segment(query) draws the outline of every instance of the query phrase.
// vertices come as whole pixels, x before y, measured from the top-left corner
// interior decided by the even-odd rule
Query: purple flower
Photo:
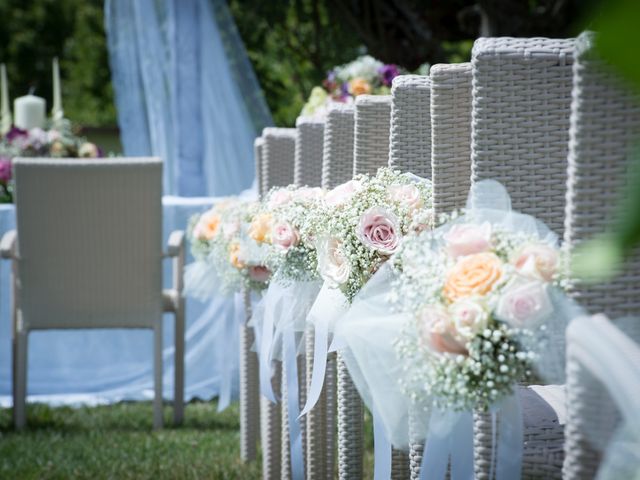
[[[387,86],[391,86],[394,78],[400,74],[399,70],[397,66],[393,64],[386,64],[379,68],[378,74],[380,74],[383,85]]]
[[[0,182],[4,182],[6,183],[10,181],[12,177],[12,165],[11,160],[6,157],[0,157]]]
[[[10,129],[7,133],[5,137],[8,142],[12,143],[16,140],[22,139],[25,140],[28,136],[28,131],[20,129],[20,128],[13,126]]]

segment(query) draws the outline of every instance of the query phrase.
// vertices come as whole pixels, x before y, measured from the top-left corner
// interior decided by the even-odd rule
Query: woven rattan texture
[[[324,128],[325,124],[324,120],[302,117],[298,117],[296,124],[297,136],[296,141],[294,175],[294,183],[298,186],[307,186],[316,187],[321,186],[324,138]]]
[[[391,91],[392,100],[391,115],[389,166],[405,172],[411,172],[424,178],[431,178],[431,126],[430,103],[430,80],[428,76],[408,75],[402,75],[394,78]]]
[[[570,248],[609,229],[615,221],[615,214],[620,194],[629,176],[630,165],[628,161],[631,149],[640,137],[640,101],[629,88],[625,87],[610,69],[595,57],[590,36],[585,34],[577,41],[577,56],[574,72],[574,96],[572,106],[569,158],[566,229],[565,240]],[[611,318],[640,314],[640,256],[636,250],[625,262],[622,272],[612,280],[590,286],[577,286],[574,293],[576,299],[593,313],[602,312]]]
[[[260,399],[261,413],[260,411],[261,428],[262,462],[263,480],[278,479],[281,477],[281,405],[273,403],[265,397],[261,395]],[[274,392],[278,398],[280,396],[281,362],[274,362],[274,375],[272,381]]]
[[[355,122],[354,155],[353,173],[374,175],[380,167],[388,166],[389,161],[389,144],[391,109],[391,96],[361,95],[356,97],[355,108]]]
[[[328,190],[351,179],[353,175],[354,133],[354,105],[337,104],[331,107],[327,115],[325,127],[322,174],[322,186]]]
[[[450,212],[465,205],[471,181],[471,104],[472,72],[470,63],[447,65],[443,64],[435,65],[431,68],[431,116],[433,188],[434,208],[436,215]]]
[[[307,445],[306,456],[306,476],[308,480],[325,480],[327,477],[325,470],[326,464],[325,452],[326,448],[325,442],[326,436],[326,387],[324,387],[319,399],[315,406],[307,414],[306,419],[306,441]],[[306,346],[306,381],[307,387],[310,385],[313,371],[313,366],[314,346],[315,338],[314,327],[310,325],[307,329],[305,338]]]
[[[338,403],[337,407],[338,421],[338,465],[339,479],[343,480],[363,478],[363,447],[364,439],[363,404],[361,399],[348,371],[346,364],[338,352],[337,359],[337,383]]]
[[[568,149],[574,39],[518,38],[499,37],[476,39],[472,52],[473,86],[472,139],[472,181],[490,178],[502,182],[509,191],[514,209],[533,215],[544,222],[561,236],[563,230],[566,186],[566,162]]]
[[[262,151],[263,153],[264,139],[261,137],[257,137],[254,142],[254,155],[256,174],[258,193],[260,197],[263,195],[263,175],[262,170],[263,158]]]
[[[262,187],[264,193],[268,192],[271,188],[279,186],[286,186],[293,183],[293,178],[295,155],[296,129],[292,128],[280,128],[268,127],[263,130],[264,145],[263,150],[262,175],[263,183]]]
[[[255,340],[253,328],[241,324],[240,329],[240,380],[240,438],[241,458],[245,461],[252,461],[256,459],[257,453],[257,442],[260,428],[259,417],[259,390],[258,361],[256,353],[250,350]],[[248,291],[244,291],[245,318],[247,322],[251,317],[251,305]]]
[[[337,423],[336,415],[337,411],[337,356],[335,352],[331,352],[328,357],[326,371],[324,387],[326,394],[326,415],[325,420],[326,424],[325,449],[325,464],[326,478],[330,480],[334,480],[336,451]]]
[[[564,239],[570,248],[608,229],[614,221],[619,194],[629,177],[629,154],[640,133],[640,100],[615,74],[607,65],[597,58],[593,45],[593,33],[584,33],[577,40],[570,136],[566,226]],[[568,398],[564,475],[568,479],[594,478],[600,461],[600,453],[589,444],[588,437],[608,438],[613,430],[615,417],[611,400],[600,384],[594,381],[588,382],[588,372],[582,372],[580,366],[570,360],[567,366]],[[621,273],[612,280],[590,286],[576,285],[572,292],[575,298],[592,312],[605,312],[611,319],[640,313],[640,256],[636,250],[626,260]]]

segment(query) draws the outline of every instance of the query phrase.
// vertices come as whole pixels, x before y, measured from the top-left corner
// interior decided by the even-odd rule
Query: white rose
[[[351,266],[342,246],[342,242],[334,237],[319,240],[317,248],[319,273],[324,280],[335,286],[339,286],[346,283],[351,273]]]
[[[553,306],[548,294],[546,285],[538,281],[526,281],[524,282],[514,282],[507,286],[503,291],[497,306],[496,313],[497,318],[505,322],[514,327],[523,328],[530,328],[548,316],[553,312]]]
[[[488,313],[482,305],[475,301],[468,299],[463,299],[457,301],[450,306],[449,310],[456,332],[456,336],[467,343],[470,340],[479,332],[485,329],[487,325],[489,316]]]

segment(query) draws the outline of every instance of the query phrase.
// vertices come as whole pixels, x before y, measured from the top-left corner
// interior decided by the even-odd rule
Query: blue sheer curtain
[[[238,193],[251,186],[254,178],[253,140],[263,127],[273,122],[232,17],[224,0],[105,0],[105,20],[121,138],[126,155],[157,155],[164,159],[164,194],[187,196],[218,196]]]

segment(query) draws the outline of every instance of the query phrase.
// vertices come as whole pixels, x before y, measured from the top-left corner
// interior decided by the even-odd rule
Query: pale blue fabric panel
[[[29,336],[28,392],[30,401],[45,401],[53,403],[93,403],[110,402],[126,399],[152,399],[152,332],[140,330],[33,331]],[[239,343],[237,326],[234,321],[233,299],[219,297],[206,304],[191,299],[187,300],[186,343],[186,398],[211,398],[218,395],[222,376],[229,367],[232,379],[237,383],[238,360],[237,347]],[[11,403],[11,320],[9,294],[10,269],[8,261],[0,261],[0,404],[8,407]],[[184,199],[165,196],[163,203],[163,234],[165,242],[171,231],[184,228],[190,216],[209,207],[214,199]],[[165,398],[173,398],[173,365],[174,323],[172,315],[166,315],[164,326],[164,378]],[[0,205],[0,235],[16,227],[13,205]],[[166,288],[171,284],[171,267],[169,261],[165,261],[164,275]],[[238,386],[234,383],[234,395]]]
[[[105,21],[116,102],[125,155],[157,155],[165,160],[164,189],[166,194],[187,196],[236,194],[251,186],[254,178],[253,141],[262,128],[272,123],[266,103],[226,3],[222,0],[106,0],[105,5]]]

